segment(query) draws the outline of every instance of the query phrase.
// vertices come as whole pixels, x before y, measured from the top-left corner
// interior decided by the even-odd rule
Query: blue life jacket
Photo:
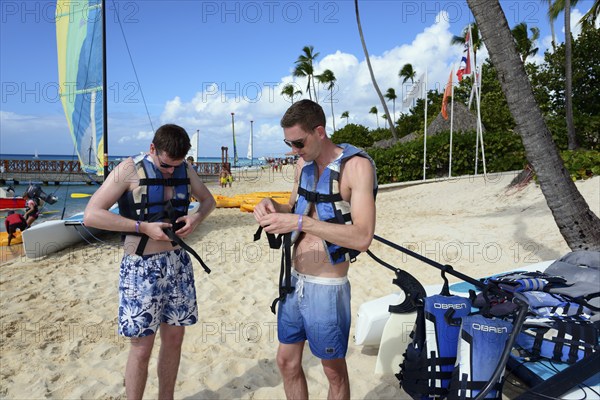
[[[468,315],[471,310],[471,303],[468,298],[451,295],[443,289],[442,294],[427,297],[423,300],[417,303],[417,317],[414,328],[411,334],[412,342],[407,346],[400,372],[397,376],[404,391],[414,399],[426,399],[444,397],[448,394],[452,372],[455,366],[459,336],[459,327],[449,323],[445,316],[451,310],[455,310],[452,314],[453,318],[460,318]]]
[[[341,155],[327,166],[317,181],[318,171],[316,162],[310,161],[305,163],[300,174],[297,197],[294,208],[295,214],[308,215],[311,210],[311,205],[315,203],[318,219],[325,222],[344,224],[352,224],[350,209],[350,204],[341,198],[340,189],[340,172],[343,165],[350,157],[359,156],[367,158],[373,166],[374,178],[373,195],[376,196],[377,190],[377,180],[375,163],[367,153],[349,144],[339,144],[343,151]],[[323,242],[331,265],[354,260],[360,252],[358,250],[345,248],[324,240]],[[293,231],[291,239],[292,244],[299,238],[300,231]]]
[[[458,342],[456,366],[453,372],[448,395],[448,400],[457,400],[472,399],[476,397],[486,385],[493,374],[500,360],[507,341],[513,329],[512,323],[501,319],[493,318],[487,318],[481,315],[471,315],[461,318],[460,338]],[[501,375],[499,382],[495,382],[491,391],[484,398],[502,400],[502,388],[503,380]]]
[[[171,178],[165,179],[160,171],[145,154],[134,158],[134,163],[139,180],[139,186],[133,190],[125,192],[118,201],[119,213],[124,217],[141,221],[157,221],[172,217],[169,213],[169,207],[180,216],[187,214],[190,201],[190,181],[187,175],[187,167],[185,163],[175,168]],[[173,197],[167,201],[164,197],[164,186],[173,186]]]

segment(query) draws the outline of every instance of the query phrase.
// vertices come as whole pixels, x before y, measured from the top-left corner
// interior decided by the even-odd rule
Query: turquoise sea
[[[41,186],[43,191],[47,194],[54,194],[59,200],[53,205],[46,204],[43,209],[38,222],[45,220],[62,218],[63,214],[67,217],[84,210],[90,197],[76,198],[70,197],[74,193],[92,194],[98,189],[98,185],[64,184],[58,185],[49,184],[51,185]],[[33,159],[33,155],[15,154],[0,154],[0,160],[24,160]],[[74,160],[73,156],[69,155],[48,155],[40,154],[37,159],[44,160]],[[29,183],[23,182],[18,185],[13,185],[16,196],[21,196],[29,186]],[[197,162],[221,162],[221,157],[199,157]],[[244,158],[239,160],[238,166],[248,166],[251,164],[250,160]],[[0,231],[4,231],[3,218],[7,213],[0,211]],[[110,160],[118,161],[128,156],[109,156]],[[263,162],[255,158],[252,162],[253,165],[258,165]]]

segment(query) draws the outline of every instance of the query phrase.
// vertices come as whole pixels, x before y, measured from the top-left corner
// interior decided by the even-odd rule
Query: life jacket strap
[[[139,185],[146,186],[158,185],[165,186],[173,186],[186,185],[190,183],[189,178],[143,178],[139,180]]]
[[[276,306],[279,301],[283,302],[288,294],[292,293],[295,289],[291,284],[291,269],[292,265],[291,254],[291,233],[276,235],[270,233],[266,233],[270,248],[275,249],[281,248],[282,252],[280,268],[279,285],[279,296],[275,299],[273,301],[270,307],[273,314],[276,314]],[[254,235],[254,242],[260,239],[263,229],[260,225]]]
[[[340,193],[330,194],[322,194],[317,192],[309,191],[302,187],[298,187],[298,195],[304,197],[308,202],[313,203],[323,203],[327,202],[331,203],[343,200]]]

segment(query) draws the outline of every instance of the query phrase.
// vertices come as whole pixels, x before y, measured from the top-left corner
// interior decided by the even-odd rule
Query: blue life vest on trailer
[[[139,186],[133,190],[125,192],[118,201],[119,214],[127,218],[143,221],[156,221],[169,217],[165,211],[167,203],[174,209],[179,216],[186,215],[188,211],[190,191],[190,181],[187,175],[187,165],[184,163],[176,167],[171,178],[165,179],[160,171],[152,162],[147,155],[141,155],[133,159],[139,181]],[[165,185],[173,187],[173,195],[171,199],[165,201],[164,192]]]
[[[587,321],[583,321],[563,318],[563,319],[534,324],[526,322],[523,329],[517,337],[516,344],[530,357],[536,359],[540,357],[567,363],[572,364],[600,350],[599,340],[600,340],[599,330],[597,324]]]
[[[456,366],[453,373],[448,395],[448,400],[462,400],[475,398],[486,385],[493,374],[501,358],[505,346],[513,327],[510,322],[495,318],[487,318],[481,315],[472,315],[461,318],[460,338],[458,342]],[[502,387],[503,379],[499,382],[495,382],[492,390],[484,398],[501,400]]]
[[[441,294],[427,297],[417,305],[417,317],[414,328],[411,334],[412,342],[408,346],[404,355],[404,360],[400,366],[401,370],[397,376],[404,391],[414,399],[424,399],[444,397],[448,394],[448,389],[456,360],[459,335],[459,327],[449,324],[444,315],[450,310],[454,309],[453,318],[460,318],[468,315],[471,310],[471,303],[468,298],[457,296],[446,296]]]
[[[350,209],[350,204],[341,197],[339,185],[340,181],[340,172],[343,165],[350,157],[359,156],[367,158],[372,163],[374,174],[374,182],[373,193],[376,197],[377,187],[377,180],[375,163],[367,153],[349,144],[339,144],[343,151],[341,155],[327,166],[317,181],[318,171],[316,162],[310,161],[305,163],[300,174],[297,197],[294,208],[294,213],[307,216],[311,210],[311,205],[315,204],[318,219],[322,221],[343,224],[352,224]],[[361,253],[357,250],[345,248],[329,242],[323,241],[330,263],[335,264],[353,260]],[[294,244],[301,232],[293,231],[290,243]]]

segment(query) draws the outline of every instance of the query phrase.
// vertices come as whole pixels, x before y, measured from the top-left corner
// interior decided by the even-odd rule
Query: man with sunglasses
[[[128,399],[142,399],[148,372],[148,365],[156,334],[160,328],[161,347],[158,359],[159,398],[173,398],[185,326],[195,324],[198,318],[193,268],[189,255],[180,245],[186,245],[181,240],[192,233],[196,228],[215,208],[215,200],[190,164],[185,162],[185,157],[191,146],[187,132],[178,125],[162,125],[156,132],[151,144],[149,153],[133,158],[128,158],[117,165],[89,201],[84,216],[84,225],[124,233],[124,255],[120,266],[119,283],[119,334],[131,338],[131,345],[125,372],[126,395]],[[187,216],[190,195],[194,196],[201,204],[198,212]],[[120,216],[107,210],[118,200]]]
[[[302,366],[303,349],[307,340],[313,354],[319,358],[329,383],[329,399],[350,399],[350,388],[345,357],[348,345],[351,315],[350,306],[350,286],[347,276],[350,263],[360,252],[367,250],[373,238],[375,226],[375,198],[377,183],[374,162],[364,151],[348,144],[336,145],[327,137],[325,127],[326,118],[321,106],[309,100],[302,100],[293,104],[285,113],[281,121],[286,143],[299,157],[296,167],[295,179],[289,204],[280,204],[270,199],[264,199],[254,209],[255,219],[268,234],[283,234],[284,249],[280,282],[280,295],[273,305],[278,305],[277,313],[279,346],[277,356],[277,363],[283,378],[285,394],[288,399],[308,399],[307,381]],[[287,261],[292,244],[291,266]]]

